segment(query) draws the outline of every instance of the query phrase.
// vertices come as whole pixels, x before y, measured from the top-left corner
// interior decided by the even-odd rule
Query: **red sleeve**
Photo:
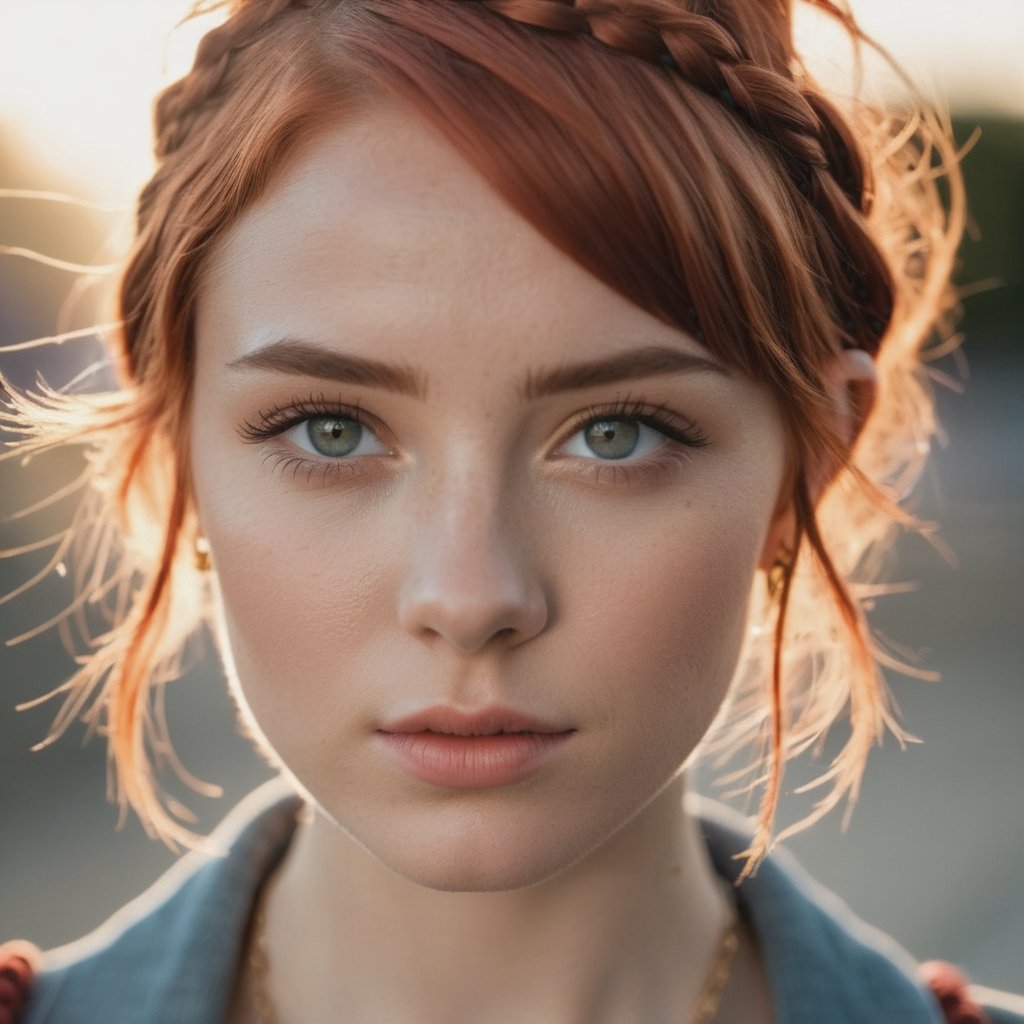
[[[16,1024],[26,1004],[39,958],[39,951],[34,945],[21,941],[13,941],[0,945],[0,1024]]]
[[[932,990],[944,1013],[948,1024],[989,1024],[989,1019],[984,1010],[971,999],[968,989],[969,981],[963,973],[951,964],[941,961],[930,961],[920,965],[920,976],[927,986]]]

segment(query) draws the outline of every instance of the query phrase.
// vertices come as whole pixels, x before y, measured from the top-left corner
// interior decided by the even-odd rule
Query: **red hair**
[[[893,717],[861,603],[895,525],[910,521],[896,506],[919,467],[934,425],[921,350],[952,306],[948,280],[964,217],[956,154],[945,123],[923,108],[898,124],[864,104],[839,108],[812,79],[792,46],[789,0],[525,0],[233,0],[227,20],[202,39],[192,71],[160,96],[154,110],[159,167],[140,195],[135,242],[119,285],[120,329],[110,338],[124,384],[117,393],[90,397],[16,396],[3,422],[24,434],[23,450],[83,441],[90,446],[96,501],[85,514],[95,533],[82,579],[87,591],[122,588],[121,608],[68,685],[68,701],[57,727],[80,711],[106,724],[122,800],[165,838],[189,838],[161,801],[151,772],[151,750],[166,741],[152,712],[152,687],[173,675],[184,640],[209,612],[191,550],[196,528],[189,481],[187,429],[192,367],[192,318],[206,258],[221,235],[282,171],[302,141],[376,94],[399,100],[434,125],[504,199],[560,250],[632,302],[699,340],[726,363],[773,388],[786,418],[791,444],[789,500],[795,518],[795,564],[773,605],[760,610],[773,624],[750,649],[717,740],[730,748],[754,740],[765,787],[750,867],[768,850],[785,759],[811,746],[844,711],[850,718],[849,741],[820,781],[831,783],[809,821],[856,792],[868,750],[887,728],[904,737]],[[824,371],[843,348],[863,349],[877,360],[880,393],[854,448],[837,435]],[[844,4],[813,0],[859,44],[863,38]],[[816,503],[811,479],[828,467],[829,491]]]

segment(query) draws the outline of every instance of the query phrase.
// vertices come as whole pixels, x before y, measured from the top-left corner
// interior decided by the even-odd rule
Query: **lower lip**
[[[415,778],[437,786],[456,789],[481,789],[507,785],[524,780],[546,764],[571,735],[572,731],[551,734],[543,733],[507,733],[484,736],[462,736],[423,731],[415,733],[378,733],[385,750],[396,762]]]

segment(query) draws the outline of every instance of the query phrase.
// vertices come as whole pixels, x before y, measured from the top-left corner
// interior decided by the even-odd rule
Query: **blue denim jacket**
[[[254,792],[231,813],[212,838],[227,856],[189,854],[144,894],[83,940],[46,954],[23,1020],[38,1024],[223,1024],[255,893],[284,852],[293,833],[300,801],[279,783],[271,783]],[[834,896],[812,883],[784,852],[774,854],[736,892],[741,911],[749,917],[764,959],[777,1024],[941,1024],[943,1018],[931,994],[914,977],[914,962],[893,942],[856,919]],[[703,831],[714,866],[723,877],[734,878],[739,866],[732,856],[749,846],[743,820],[723,807],[701,803]],[[1024,1015],[990,1007],[991,1024],[1024,1024]]]

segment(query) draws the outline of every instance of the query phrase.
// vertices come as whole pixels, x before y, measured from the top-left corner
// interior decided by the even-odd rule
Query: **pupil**
[[[592,424],[588,429],[586,437],[588,446],[596,454],[608,459],[621,459],[633,454],[639,442],[639,425],[634,421],[624,419],[604,421]]]

